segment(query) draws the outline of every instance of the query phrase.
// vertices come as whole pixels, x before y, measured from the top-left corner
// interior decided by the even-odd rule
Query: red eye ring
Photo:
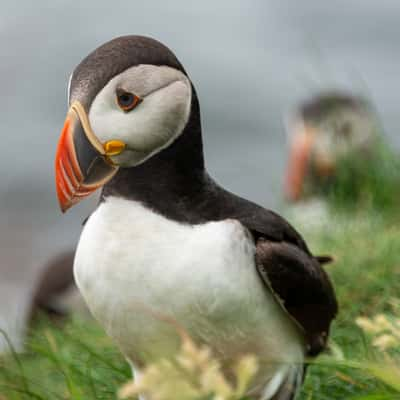
[[[117,89],[116,94],[117,103],[118,105],[123,111],[128,112],[132,110],[138,105],[142,102],[142,99],[138,96],[133,93],[125,91],[126,90],[121,89]]]

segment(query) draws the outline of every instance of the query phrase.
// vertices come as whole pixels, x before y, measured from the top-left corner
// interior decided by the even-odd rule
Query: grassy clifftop
[[[393,168],[388,168],[384,177],[375,171],[377,164],[370,164],[359,191],[351,193],[351,180],[346,179],[330,195],[330,215],[317,227],[304,221],[303,226],[296,224],[315,254],[332,254],[336,260],[327,269],[335,284],[340,305],[340,313],[332,328],[331,337],[331,352],[310,363],[309,371],[300,399],[305,400],[360,399],[369,400],[400,399],[400,269],[400,211],[397,206],[397,177],[392,177]],[[33,328],[28,340],[26,353],[18,356],[14,355],[0,359],[0,400],[40,399],[114,399],[120,387],[131,378],[128,366],[116,348],[94,321],[72,319],[61,327],[42,320]]]

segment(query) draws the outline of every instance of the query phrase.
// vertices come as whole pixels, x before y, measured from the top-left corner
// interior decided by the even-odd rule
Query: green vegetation
[[[355,220],[349,219],[347,214],[338,215],[331,221],[336,221],[336,225],[330,223],[329,230],[322,232],[308,232],[306,237],[316,252],[333,254],[337,262],[327,267],[334,282],[340,305],[340,313],[332,328],[331,347],[331,354],[319,358],[310,366],[309,375],[304,386],[302,399],[359,399],[372,400],[385,399],[389,400],[400,399],[400,338],[385,351],[372,345],[374,338],[366,333],[355,322],[360,316],[372,318],[377,315],[400,319],[400,309],[391,305],[400,293],[400,219],[374,215],[369,217],[364,213],[359,213]],[[393,384],[391,376],[398,376]]]
[[[400,157],[396,154],[382,141],[378,140],[373,150],[363,156],[349,153],[349,155],[337,161],[335,175],[334,179],[330,178],[329,184],[314,184],[317,193],[328,199],[329,203],[334,210],[345,211],[357,211],[361,210],[364,213],[374,210],[384,214],[390,214],[395,213],[398,209],[400,198]]]
[[[311,362],[300,400],[325,400],[340,399],[363,400],[400,400],[400,214],[397,210],[397,195],[400,190],[397,161],[392,157],[388,162],[364,164],[358,185],[358,191],[352,191],[354,177],[342,181],[330,195],[332,210],[341,210],[329,218],[329,225],[316,230],[306,227],[299,227],[315,254],[333,254],[336,262],[326,267],[335,284],[340,305],[340,313],[332,328],[330,352]],[[95,322],[73,318],[61,327],[46,321],[38,322],[29,336],[26,353],[18,356],[14,354],[0,360],[0,400],[44,399],[115,399],[119,390],[130,378],[130,371],[126,362]]]
[[[112,343],[97,324],[90,320],[70,319],[62,328],[44,319],[33,328],[27,344],[27,350],[24,356],[13,354],[0,360],[0,400],[38,399],[72,399],[76,400],[91,399],[113,399],[120,384],[128,380],[131,373],[129,367]]]

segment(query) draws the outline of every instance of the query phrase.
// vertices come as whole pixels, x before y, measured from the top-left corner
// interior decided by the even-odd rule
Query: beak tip
[[[62,214],[66,214],[65,213],[69,208],[69,206],[60,201],[58,202],[59,208]]]

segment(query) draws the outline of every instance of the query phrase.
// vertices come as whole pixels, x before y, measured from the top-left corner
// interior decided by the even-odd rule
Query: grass
[[[130,373],[128,366],[110,340],[96,323],[91,321],[72,318],[61,328],[45,319],[38,321],[32,330],[27,343],[26,352],[22,355],[13,354],[0,360],[0,392],[5,400],[30,399],[113,399],[119,385],[129,379]]]
[[[372,153],[362,154],[356,154],[350,153],[345,157],[336,162],[336,170],[334,178],[327,178],[328,182],[321,181],[317,182],[313,185],[315,191],[327,199],[332,208],[344,212],[357,212],[361,210],[364,215],[368,210],[379,211],[379,213],[389,215],[396,214],[400,199],[400,157],[392,151],[382,139],[377,140]]]
[[[389,315],[393,312],[390,305],[391,299],[400,297],[400,226],[398,218],[393,220],[378,216],[358,215],[357,220],[346,221],[345,216],[338,215],[335,221],[343,219],[335,228],[327,230],[324,234],[313,232],[306,234],[308,241],[314,244],[313,249],[322,253],[330,252],[335,255],[336,262],[328,268],[335,285],[340,305],[340,313],[333,326],[331,341],[333,348],[343,354],[343,359],[336,357],[323,357],[310,368],[310,372],[303,389],[303,399],[400,399],[400,388],[395,389],[386,384],[369,369],[369,364],[378,364],[383,372],[388,365],[387,357],[371,346],[371,341],[355,322],[358,316],[372,316],[383,313]],[[397,358],[400,354],[400,341],[397,350],[395,348],[393,357]]]
[[[386,176],[370,170],[359,183],[357,192],[353,191],[353,183],[346,177],[330,196],[333,215],[330,225],[317,231],[306,226],[299,228],[315,253],[333,254],[337,262],[327,267],[335,285],[340,305],[340,313],[332,328],[331,343],[331,353],[311,362],[301,395],[300,400],[326,400],[339,399],[362,400],[400,400],[400,342],[386,352],[372,346],[373,339],[356,324],[356,319],[361,316],[372,318],[376,315],[400,318],[391,305],[392,299],[400,298],[400,215],[397,211],[397,200],[392,199],[400,188],[397,184],[397,179],[388,163]],[[130,378],[130,369],[116,348],[94,321],[82,320],[74,317],[61,327],[44,320],[39,321],[32,330],[27,341],[27,351],[22,355],[12,354],[0,360],[0,400],[51,399],[115,399],[118,391]],[[386,193],[376,193],[383,190],[378,181],[385,182]],[[358,210],[350,216],[349,211]]]

